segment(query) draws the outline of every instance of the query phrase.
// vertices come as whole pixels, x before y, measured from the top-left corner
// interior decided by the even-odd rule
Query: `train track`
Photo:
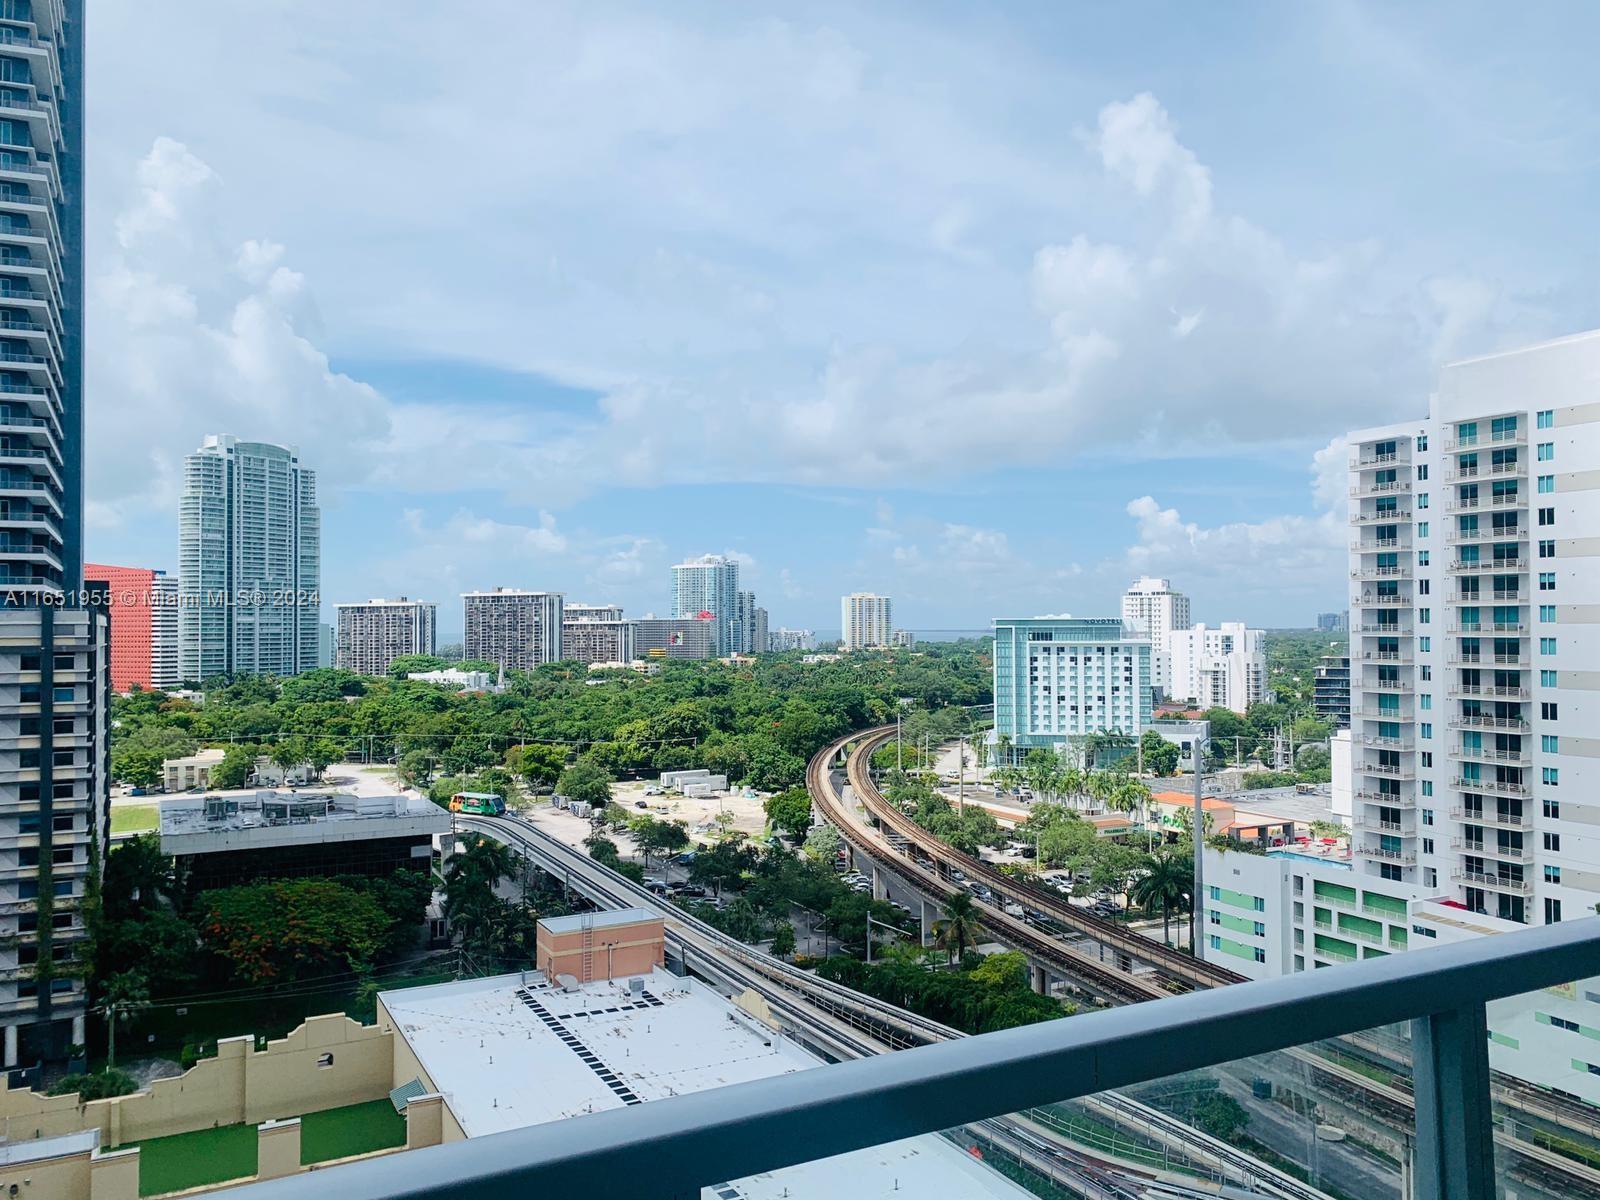
[[[843,1025],[830,1029],[828,1038],[854,1058],[966,1036],[964,1032],[840,985],[754,949],[680,909],[529,824],[515,818],[459,817],[459,827],[503,841],[524,855],[554,865],[558,876],[577,877],[593,898],[616,907],[644,907],[662,915],[668,938],[687,964],[691,952],[703,965],[719,960],[719,972],[732,986],[753,989],[796,1027],[816,1029],[819,1014]],[[1220,1164],[1232,1174],[1283,1200],[1331,1200],[1325,1193],[1239,1150],[1127,1097],[1108,1093],[1131,1124],[1142,1122],[1188,1152]],[[1136,1197],[1143,1192],[1115,1188],[1102,1161],[1082,1153],[1048,1127],[1018,1115],[980,1123],[990,1133],[1039,1158],[1034,1167],[1050,1178],[1059,1170],[1079,1176],[1076,1185],[1085,1197]]]
[[[838,797],[831,780],[831,763],[848,750],[845,773],[857,797],[881,830],[892,832],[937,865],[960,870],[967,879],[982,882],[990,890],[1045,915],[1052,921],[1123,954],[1128,960],[1149,963],[1171,982],[1199,986],[1220,986],[1247,981],[1245,977],[1217,965],[1206,963],[1069,904],[1051,892],[1006,875],[978,859],[947,846],[887,800],[870,777],[870,756],[894,736],[894,726],[882,726],[841,738],[818,753],[808,766],[807,787],[824,818],[845,834],[862,827]],[[1493,1076],[1496,1100],[1503,1106],[1600,1140],[1600,1120],[1592,1107],[1497,1071]],[[1408,1085],[1384,1084],[1307,1047],[1289,1047],[1283,1052],[1304,1066],[1366,1096],[1378,1111],[1413,1117],[1414,1109]],[[1497,1131],[1496,1143],[1588,1187],[1600,1187],[1600,1171],[1527,1140]],[[863,838],[857,848],[905,877],[910,858],[890,848],[885,840]],[[1046,940],[1032,927],[1012,920],[1022,934],[1000,927],[1001,938],[1033,954],[1037,943]],[[1123,987],[1133,1000],[1158,998],[1168,993],[1139,979]],[[1378,1051],[1371,1038],[1358,1035],[1340,1040],[1348,1046]],[[995,929],[993,914],[985,910],[983,924]],[[930,882],[923,871],[913,878],[921,885]],[[1116,985],[1102,985],[1114,998]]]
[[[1206,962],[1073,905],[1049,890],[1004,874],[979,858],[957,851],[936,838],[883,797],[870,777],[870,755],[894,735],[894,726],[883,726],[841,739],[816,754],[808,768],[808,789],[830,823],[848,822],[851,816],[839,801],[829,778],[832,760],[854,743],[845,768],[852,789],[880,828],[894,833],[917,847],[919,852],[948,872],[951,868],[989,888],[994,894],[1010,899],[1134,962],[1147,964],[1172,983],[1182,986],[1220,986],[1245,981],[1245,977],[1223,967]],[[1157,998],[1172,990],[1147,985],[1138,999]],[[1015,923],[1032,932],[1024,922]],[[902,865],[905,857],[894,855]]]

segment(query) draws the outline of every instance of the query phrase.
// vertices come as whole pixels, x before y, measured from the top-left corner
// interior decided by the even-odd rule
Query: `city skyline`
[[[326,600],[457,592],[503,580],[665,612],[655,580],[685,553],[731,552],[776,622],[830,628],[837,595],[867,588],[894,594],[911,626],[978,627],[992,611],[1109,612],[1130,577],[1181,576],[1198,606],[1261,627],[1304,626],[1340,593],[1343,529],[1334,509],[1342,451],[1315,456],[1348,428],[1420,412],[1442,361],[1600,325],[1587,260],[1565,243],[1593,186],[1593,112],[1571,54],[1595,15],[1578,7],[1518,30],[1517,51],[1540,64],[1538,91],[1514,90],[1480,145],[1455,103],[1406,103],[1416,90],[1477,104],[1480,72],[1462,48],[1489,34],[1482,13],[1451,13],[1448,47],[1432,45],[1410,18],[1357,7],[1162,27],[1100,13],[1067,40],[1044,10],[928,22],[904,9],[712,28],[631,11],[549,23],[536,40],[556,57],[582,51],[596,72],[586,83],[553,70],[498,107],[536,152],[508,157],[493,130],[472,128],[455,164],[469,193],[511,199],[519,220],[476,210],[448,265],[395,252],[462,218],[413,205],[392,175],[398,131],[421,99],[390,83],[425,72],[472,91],[498,70],[402,27],[351,65],[325,11],[290,6],[280,31],[308,61],[291,94],[260,31],[215,7],[169,26],[111,10],[90,31],[100,73],[90,98],[89,325],[101,348],[90,384],[90,555],[174,569],[172,510],[182,455],[211,427],[298,445],[327,485]],[[617,85],[637,44],[660,44],[663,79],[702,77],[710,60],[750,63],[689,102],[648,89],[636,104]],[[290,179],[252,145],[289,144],[338,166],[321,207],[296,202]],[[841,151],[894,166],[894,178],[849,182],[827,168]],[[641,210],[611,162],[661,184],[661,201]],[[581,229],[547,194],[582,195],[606,236]],[[1383,136],[1353,155],[1342,131],[1363,120]],[[751,162],[751,123],[789,132]],[[1297,86],[1267,110],[1283,61],[1297,61]],[[1112,52],[1135,27],[1147,55]],[[576,114],[568,129],[535,119],[540,110]],[[1320,36],[1351,55],[1311,51]],[[352,127],[350,112],[390,114]]]

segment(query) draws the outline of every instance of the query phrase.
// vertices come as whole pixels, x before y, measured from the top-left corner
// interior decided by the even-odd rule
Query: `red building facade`
[[[84,563],[85,586],[108,593],[110,620],[110,665],[113,690],[120,693],[130,690],[135,684],[146,690],[152,689],[155,631],[153,595],[156,577],[162,573],[151,569]]]

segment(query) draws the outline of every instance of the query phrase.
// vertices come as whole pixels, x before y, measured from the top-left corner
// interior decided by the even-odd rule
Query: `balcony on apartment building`
[[[1082,1099],[1137,1112],[1121,1091],[1229,1066],[1241,1060],[1401,1023],[1409,1089],[1403,1133],[1412,1161],[1389,1172],[1396,1185],[1404,1173],[1413,1200],[1484,1200],[1497,1194],[1495,1141],[1511,1135],[1495,1121],[1486,1005],[1600,975],[1600,918],[1587,918],[1376,957],[1329,933],[1306,949],[1329,964],[1322,969],[1204,990],[976,1036],[936,1035],[926,1045],[531,1125],[507,1121],[497,1133],[245,1186],[237,1200],[446,1200],[450,1197],[597,1195],[616,1200],[744,1194],[737,1181],[761,1175],[764,1194],[779,1194],[770,1173],[947,1130],[961,1148],[1009,1143],[1003,1158],[1062,1158],[1030,1152],[1040,1138],[1010,1131],[1037,1127],[1010,1114]],[[1300,1161],[1283,1164],[1312,1182],[1256,1164],[1282,1194],[1312,1195],[1327,1182],[1313,1172],[1327,1152],[1315,1141],[1280,1149]],[[1528,891],[1495,877],[1457,871],[1457,879],[1479,886]],[[845,1194],[849,1182],[832,1176],[818,1194]]]

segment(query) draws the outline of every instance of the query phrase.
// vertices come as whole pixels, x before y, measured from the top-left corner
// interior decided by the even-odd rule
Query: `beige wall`
[[[390,1035],[392,1053],[391,1088],[398,1087],[413,1079],[419,1079],[430,1095],[438,1094],[436,1084],[424,1068],[403,1035],[395,1033],[395,1023],[379,996],[378,1000],[376,1028]],[[450,1108],[447,1100],[442,1103],[441,1138],[446,1142],[465,1140],[466,1135]],[[408,1142],[411,1137],[408,1118]],[[418,1136],[428,1136],[420,1131]]]
[[[158,1080],[144,1092],[80,1105],[76,1096],[49,1097],[24,1090],[0,1091],[0,1116],[13,1141],[98,1127],[103,1145],[113,1146],[159,1136],[240,1123],[253,1124],[383,1098],[393,1085],[393,1036],[383,1025],[364,1026],[341,1015],[313,1017],[286,1037],[269,1043],[267,1050],[255,1052],[250,1036],[219,1041],[217,1057],[203,1060],[180,1077]],[[318,1066],[321,1056],[332,1055],[331,1066]]]
[[[138,1149],[105,1153],[82,1152],[0,1168],[0,1195],[9,1195],[13,1185],[17,1187],[19,1200],[138,1200]]]

